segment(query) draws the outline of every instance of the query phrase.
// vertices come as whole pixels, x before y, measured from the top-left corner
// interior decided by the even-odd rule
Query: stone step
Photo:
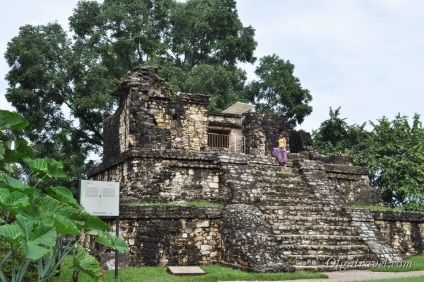
[[[347,226],[342,226],[320,225],[305,226],[299,225],[289,226],[283,225],[273,222],[272,226],[274,235],[279,235],[285,234],[296,235],[337,235],[356,236],[360,235],[355,227]]]
[[[308,222],[312,221],[321,222],[330,222],[337,221],[350,222],[350,218],[349,218],[342,214],[336,212],[332,212],[328,211],[320,213],[316,212],[304,211],[298,210],[300,211],[287,211],[281,214],[274,213],[270,213],[265,211],[262,212],[269,220],[274,221],[283,222],[287,222],[287,220],[291,220],[296,217],[297,218],[307,218],[305,219],[297,219]],[[297,222],[289,222],[288,226],[289,225],[296,225]]]
[[[302,199],[296,199],[298,200],[294,202],[290,201],[287,201],[287,203],[291,203],[291,205],[277,205],[279,204],[262,205],[261,207],[271,210],[301,210],[305,210],[334,211],[338,211],[347,214],[345,208],[340,206],[335,206],[331,204],[330,204],[326,201],[317,200],[311,201],[305,201]]]
[[[267,169],[259,170],[255,169],[251,169],[250,172],[257,177],[265,178],[288,179],[299,179],[299,180],[303,179],[299,174],[298,170],[288,167],[284,168],[281,166],[272,166]]]
[[[290,193],[295,192],[300,192],[309,194],[313,194],[316,192],[312,188],[302,183],[296,182],[282,181],[277,183],[267,182],[263,180],[256,184],[259,187],[265,192],[266,192],[271,195],[272,194],[278,195],[283,192],[287,193],[290,192]]]
[[[304,266],[314,266],[325,265],[330,267],[337,268],[337,266],[342,266],[348,264],[352,265],[353,270],[355,263],[358,267],[361,265],[369,265],[379,260],[375,255],[371,254],[362,254],[360,255],[339,255],[335,256],[329,255],[287,255],[288,262],[297,268],[297,269]]]
[[[330,256],[349,255],[362,255],[367,254],[371,251],[368,246],[364,244],[354,244],[350,245],[286,245],[282,246],[283,255],[287,256],[292,255],[326,255]]]
[[[265,200],[269,200],[270,202],[274,203],[274,205],[280,201],[278,200],[283,198],[287,199],[296,199],[303,198],[312,200],[316,200],[318,197],[312,192],[297,190],[292,189],[294,190],[283,189],[277,192],[272,192],[262,187],[258,187],[259,190],[260,188],[260,193],[261,197]]]
[[[341,245],[354,245],[358,244],[359,245],[364,242],[359,236],[353,235],[315,235],[293,234],[276,234],[275,237],[278,242],[283,245],[295,245],[299,244],[306,245],[330,245],[334,246]]]
[[[297,170],[288,169],[284,169],[278,168],[277,170],[272,168],[268,169],[258,170],[250,170],[250,171],[255,177],[263,179],[267,179],[271,181],[275,180],[278,181],[288,181],[286,180],[294,181],[303,182],[304,178],[301,176]]]
[[[290,225],[300,225],[304,226],[321,225],[328,225],[335,226],[333,225],[344,226],[350,226],[350,222],[351,222],[350,218],[343,216],[336,216],[314,215],[309,216],[297,215],[282,215],[277,217],[279,223],[289,226]],[[269,218],[271,216],[265,215]]]
[[[302,206],[326,207],[337,207],[325,199],[321,199],[314,196],[313,198],[303,197],[299,198],[283,197],[274,197],[269,199],[269,203],[265,203],[260,206],[262,207],[273,206],[277,207],[277,206],[281,207]]]
[[[294,215],[305,214],[326,215],[333,214],[339,216],[344,216],[344,217],[348,216],[345,211],[342,207],[333,206],[329,205],[323,206],[299,205],[286,206],[274,205],[263,205],[259,208],[266,214],[272,214],[280,216],[283,215]]]
[[[261,181],[258,181],[260,186],[265,184],[268,186],[277,188],[281,186],[292,187],[298,187],[296,186],[304,187],[308,187],[307,183],[303,180],[300,178],[293,177],[287,178],[281,178],[277,176],[273,175],[269,176],[262,176],[254,175],[255,179]]]

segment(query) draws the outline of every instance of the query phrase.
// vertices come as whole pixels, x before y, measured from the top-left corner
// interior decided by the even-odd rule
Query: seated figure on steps
[[[273,154],[277,159],[279,163],[285,167],[288,162],[286,146],[286,140],[282,131],[279,136],[279,138],[278,142],[279,146],[274,148],[273,150]]]

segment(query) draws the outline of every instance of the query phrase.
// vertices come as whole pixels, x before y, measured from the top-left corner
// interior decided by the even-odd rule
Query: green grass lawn
[[[399,210],[387,207],[381,206],[346,206],[346,208],[361,209],[377,210],[386,211],[401,211]]]
[[[254,273],[246,272],[216,265],[200,267],[206,272],[206,275],[198,276],[177,276],[167,273],[166,267],[144,267],[120,269],[119,274],[118,281],[127,282],[137,281],[138,282],[202,282],[229,281],[235,281],[239,280],[246,281],[276,281],[287,280],[306,279],[327,278],[326,274],[304,271],[297,271],[293,273]],[[377,267],[369,270],[380,272],[400,272],[424,270],[424,256],[415,256],[405,260],[409,263],[404,266],[396,267],[386,265],[386,267]],[[401,278],[392,279],[372,280],[382,282],[413,282],[424,281],[424,276],[419,277]],[[59,279],[53,281],[70,281],[72,271],[69,269],[63,271]],[[104,271],[105,282],[114,281],[115,271]],[[79,282],[85,282],[92,281],[87,275],[79,274]]]
[[[215,265],[213,266],[200,266],[206,273],[206,275],[196,276],[177,276],[167,273],[166,267],[144,267],[120,269],[118,276],[118,281],[127,282],[137,281],[138,282],[210,282],[230,280],[257,281],[269,281],[302,279],[323,278],[327,278],[327,275],[323,274],[304,271],[299,271],[292,273],[250,273],[225,267]],[[70,281],[71,275],[71,271],[64,271],[57,281]],[[105,271],[105,281],[114,281],[114,271]],[[79,274],[79,282],[93,281],[85,275]]]
[[[424,276],[418,276],[420,277],[415,277],[397,278],[387,279],[371,280],[361,281],[364,282],[420,282],[424,281]]]
[[[413,271],[424,270],[424,256],[414,256],[407,259],[405,260],[405,264],[401,264],[400,266],[393,266],[389,265],[389,264],[384,267],[377,267],[369,269],[372,271],[381,272],[402,272]]]

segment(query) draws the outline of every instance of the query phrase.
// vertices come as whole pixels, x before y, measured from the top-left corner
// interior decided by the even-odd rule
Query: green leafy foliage
[[[235,0],[190,0],[186,1],[166,0],[108,0],[104,1],[79,1],[68,21],[72,34],[68,34],[57,22],[37,26],[27,25],[21,27],[18,35],[8,43],[5,57],[10,69],[6,76],[10,86],[7,90],[6,98],[30,123],[21,135],[31,142],[37,158],[58,159],[67,156],[62,162],[75,188],[77,179],[83,178],[87,171],[96,164],[91,155],[101,153],[103,116],[113,111],[117,104],[110,94],[123,75],[138,65],[154,65],[159,67],[159,75],[171,84],[174,91],[209,94],[210,98],[210,112],[220,112],[237,101],[258,103],[258,110],[279,112],[287,115],[292,124],[301,123],[306,115],[311,113],[312,109],[308,104],[311,98],[308,90],[302,88],[298,78],[293,76],[294,65],[273,55],[264,57],[256,72],[260,79],[249,86],[246,97],[246,72],[237,66],[241,63],[255,63],[254,51],[257,45],[254,28],[243,25],[238,15]],[[64,186],[65,178],[52,178],[54,186]],[[3,169],[11,171],[12,167],[2,166]],[[0,152],[6,149],[0,146]]]
[[[0,130],[4,130],[8,129],[15,130],[20,130],[24,128],[29,124],[27,120],[25,119],[20,115],[16,113],[4,110],[0,110],[0,113],[2,117],[4,117],[5,118],[0,120]]]
[[[259,112],[278,112],[287,116],[288,120],[292,125],[301,124],[306,116],[312,112],[312,107],[307,104],[312,101],[312,97],[307,89],[303,89],[298,78],[293,75],[294,69],[294,65],[280,58],[274,54],[270,56],[265,56],[260,59],[260,63],[255,72],[259,79],[258,81],[252,81],[247,88],[247,96],[250,101],[256,104],[256,110]]]
[[[411,125],[407,117],[398,115],[391,121],[385,117],[374,122],[370,122],[371,130],[367,131],[364,124],[360,126],[347,124],[344,119],[339,118],[339,108],[335,111],[330,110],[330,119],[323,122],[318,130],[313,132],[314,144],[322,153],[329,154],[339,153],[352,154],[354,159],[354,163],[369,168],[370,185],[380,190],[385,201],[389,202],[392,207],[397,207],[407,210],[424,210],[424,132],[419,115],[413,116]]]
[[[90,255],[87,252],[83,247],[78,244],[76,244],[75,249],[76,249],[76,253],[74,257],[74,266],[80,271],[86,274],[93,279],[97,281],[98,280],[103,280],[103,274],[101,270],[101,268],[98,262]]]
[[[402,208],[409,210],[424,210],[424,130],[419,119],[419,115],[415,115],[412,119],[412,126],[405,116],[398,115],[391,121],[384,117],[375,123],[371,122],[373,129],[366,142],[358,144],[354,157],[356,162],[366,166],[370,169],[370,181],[371,185],[380,189],[385,200],[391,203],[392,206],[402,206]]]
[[[321,153],[328,154],[352,154],[354,151],[354,147],[360,142],[364,142],[369,137],[369,133],[365,129],[366,123],[360,125],[349,125],[345,120],[345,118],[340,118],[340,107],[334,110],[331,107],[329,112],[330,118],[322,122],[318,130],[314,130],[313,133],[314,143],[315,147],[319,149]]]
[[[102,279],[101,269],[96,261],[77,244],[75,235],[81,235],[84,229],[89,232],[98,242],[121,252],[129,251],[126,243],[121,239],[108,233],[110,229],[103,221],[85,212],[84,208],[77,203],[69,189],[59,186],[48,186],[49,181],[60,178],[67,179],[62,163],[50,158],[32,158],[29,145],[20,138],[15,138],[16,130],[23,129],[27,122],[14,113],[0,110],[0,118],[2,122],[0,134],[1,145],[0,180],[0,243],[4,255],[0,263],[0,278],[4,281],[9,281],[6,276],[10,276],[10,281],[22,281],[26,275],[28,267],[37,263],[38,279],[46,279],[55,275],[65,256],[70,253],[74,254],[75,267],[88,274],[97,281]],[[9,167],[25,166],[30,173],[27,179],[38,179],[38,183],[47,183],[41,188],[29,185],[22,180],[11,176],[12,171]],[[11,272],[3,273],[3,266],[7,264],[11,265]],[[5,248],[6,242],[11,248]]]

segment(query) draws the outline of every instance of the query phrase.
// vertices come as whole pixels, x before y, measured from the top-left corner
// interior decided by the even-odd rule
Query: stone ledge
[[[346,174],[350,174],[367,175],[368,173],[368,169],[364,167],[350,165],[338,164],[325,164],[325,170],[328,172]]]
[[[416,222],[424,222],[424,212],[419,212],[397,211],[376,211],[372,210],[370,211],[373,216],[375,220],[394,221]]]
[[[120,219],[131,219],[146,218],[150,219],[167,218],[191,218],[208,219],[212,219],[221,218],[222,214],[223,207],[203,207],[181,206],[135,206],[123,205],[120,209]]]

